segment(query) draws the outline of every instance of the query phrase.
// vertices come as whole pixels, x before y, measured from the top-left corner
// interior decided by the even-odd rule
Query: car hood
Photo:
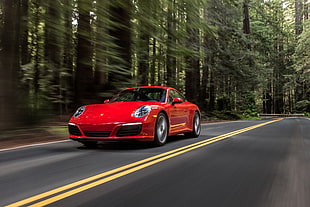
[[[71,122],[82,124],[95,124],[117,122],[130,122],[135,121],[136,118],[138,122],[138,118],[133,117],[132,115],[135,110],[140,107],[144,105],[155,105],[148,102],[113,102],[111,103],[101,104],[85,105],[86,109],[83,114],[76,118],[72,117],[70,121]]]

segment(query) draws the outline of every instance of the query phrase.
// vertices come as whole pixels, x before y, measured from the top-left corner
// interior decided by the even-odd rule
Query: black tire
[[[186,133],[185,134],[186,137],[192,138],[196,138],[200,135],[201,129],[201,120],[200,116],[198,112],[195,112],[193,119],[193,127],[192,132]]]
[[[164,113],[160,112],[157,117],[156,121],[155,128],[154,144],[157,146],[161,146],[165,144],[167,140],[168,134],[168,121]]]
[[[97,146],[97,141],[81,141],[81,142],[85,147],[90,148],[96,148]]]

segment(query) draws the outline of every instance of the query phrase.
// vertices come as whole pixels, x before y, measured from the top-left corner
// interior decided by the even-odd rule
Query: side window
[[[172,103],[173,99],[176,98],[180,98],[184,101],[186,101],[183,95],[182,95],[176,91],[171,89],[169,95],[169,103]]]

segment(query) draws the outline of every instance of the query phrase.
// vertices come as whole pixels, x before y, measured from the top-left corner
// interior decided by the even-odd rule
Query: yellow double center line
[[[32,207],[46,206],[47,205],[68,197],[89,189],[108,182],[121,177],[137,171],[163,161],[179,155],[183,154],[187,152],[210,144],[216,142],[223,140],[235,135],[275,122],[283,119],[278,119],[252,126],[242,129],[228,133],[205,140],[189,145],[173,150],[145,159],[108,171],[85,179],[60,187],[25,199],[11,204],[5,207],[14,207],[26,205]]]

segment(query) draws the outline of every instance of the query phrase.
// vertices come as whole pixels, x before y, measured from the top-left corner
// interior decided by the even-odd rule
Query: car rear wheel
[[[195,138],[199,136],[201,131],[201,123],[200,116],[198,112],[195,112],[193,120],[193,127],[192,132],[186,133],[185,134],[186,138],[187,137]]]
[[[165,144],[167,140],[168,132],[168,122],[166,117],[164,113],[163,114],[162,112],[158,114],[155,126],[155,132],[154,141],[155,145],[160,146]]]

